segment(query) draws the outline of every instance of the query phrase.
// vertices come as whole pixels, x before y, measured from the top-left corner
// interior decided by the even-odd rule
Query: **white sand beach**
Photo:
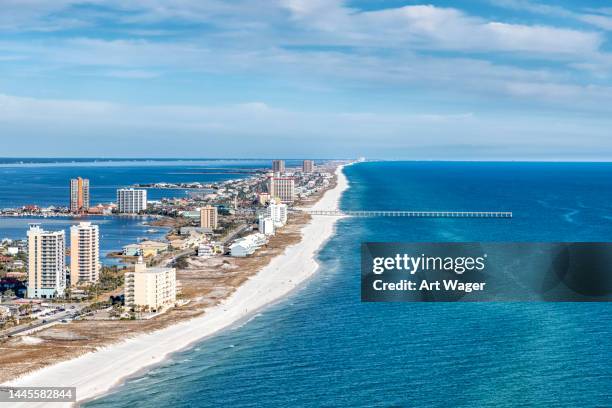
[[[277,301],[316,272],[318,265],[315,259],[317,252],[332,235],[337,217],[325,216],[315,216],[302,230],[303,238],[300,243],[289,247],[218,306],[208,309],[204,315],[148,334],[141,334],[125,341],[70,360],[46,367],[5,384],[9,386],[53,386],[76,387],[78,401],[95,398],[107,392],[126,378],[148,367],[162,362],[169,354],[186,348],[205,337],[209,336],[252,314],[263,307]],[[342,194],[349,186],[340,166],[336,171],[338,181],[336,187],[327,192],[312,208],[321,210],[337,208]],[[29,403],[21,405],[29,407],[44,406],[44,404]],[[55,402],[52,406],[63,406]]]

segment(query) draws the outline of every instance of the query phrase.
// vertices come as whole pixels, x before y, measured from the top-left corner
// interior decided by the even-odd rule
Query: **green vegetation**
[[[184,269],[188,268],[189,265],[188,262],[189,255],[185,255],[176,259],[175,264],[174,266],[178,269]]]
[[[95,302],[83,308],[81,311],[82,314],[86,315],[89,313],[99,310],[105,309],[112,306],[110,300],[106,300],[108,301]]]
[[[119,303],[114,303],[110,312],[109,313],[110,316],[114,318],[120,318],[123,312],[123,309],[121,304]]]
[[[6,257],[11,261],[0,262],[0,277],[6,276],[6,272],[25,272],[27,263],[27,254],[23,252],[19,252],[18,254],[13,256],[7,255],[2,255]],[[15,268],[11,267],[14,261],[22,261],[24,266],[20,268]]]
[[[100,294],[113,291],[120,287],[124,284],[124,279],[125,267],[120,269],[116,266],[109,267],[103,267],[100,273],[100,277],[98,282],[86,288],[89,297],[95,298]]]

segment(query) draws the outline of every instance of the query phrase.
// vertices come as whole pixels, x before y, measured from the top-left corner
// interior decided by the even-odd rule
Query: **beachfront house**
[[[187,237],[183,239],[176,239],[171,241],[172,248],[183,250],[190,248],[196,248],[203,244],[207,242],[207,237],[204,235],[196,234],[192,234]]]
[[[170,244],[156,241],[147,241],[149,240],[134,244],[127,245],[123,247],[123,256],[141,256],[146,257],[155,256],[162,252],[167,250]]]
[[[248,256],[252,254],[267,242],[265,235],[261,233],[255,233],[239,239],[234,242],[230,247],[230,255],[233,257],[244,257]]]
[[[198,247],[197,253],[198,257],[205,258],[209,258],[213,256],[214,254],[214,249],[212,245],[207,244],[203,244]]]
[[[137,244],[130,244],[123,247],[122,254],[125,256],[139,256],[140,254],[140,246]]]

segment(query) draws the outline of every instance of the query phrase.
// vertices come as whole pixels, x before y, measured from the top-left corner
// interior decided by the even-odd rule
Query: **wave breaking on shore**
[[[317,271],[318,265],[315,259],[320,248],[333,234],[337,217],[315,216],[302,228],[302,242],[289,247],[240,287],[229,297],[216,306],[207,309],[204,315],[146,334],[140,334],[126,340],[81,356],[46,367],[4,384],[12,386],[76,387],[78,402],[94,399],[108,392],[127,378],[163,361],[170,355],[247,318],[262,308],[281,299]],[[348,188],[348,182],[342,171],[343,165],[336,168],[337,184],[322,197],[311,209],[318,210],[337,209],[343,192]],[[36,403],[27,403],[27,407],[35,407]]]

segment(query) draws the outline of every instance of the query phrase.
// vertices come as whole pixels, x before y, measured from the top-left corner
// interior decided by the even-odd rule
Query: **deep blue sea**
[[[351,186],[342,198],[342,209],[479,210],[513,210],[514,219],[470,219],[348,218],[339,222],[336,234],[320,252],[321,269],[308,283],[283,301],[264,310],[250,321],[202,342],[190,350],[175,354],[171,360],[118,388],[116,392],[90,403],[86,407],[189,407],[212,406],[242,407],[331,406],[478,407],[612,407],[612,306],[606,303],[360,303],[359,249],[361,241],[612,241],[612,164],[380,162],[367,162],[345,168]]]

